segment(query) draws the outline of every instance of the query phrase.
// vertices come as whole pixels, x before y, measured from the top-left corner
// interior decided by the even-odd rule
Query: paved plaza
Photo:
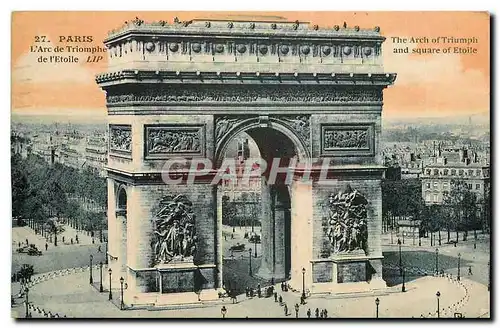
[[[489,255],[489,236],[480,236],[474,250],[472,238],[467,242],[461,242],[456,246],[443,243],[438,249],[439,268],[452,278],[432,276],[435,268],[435,247],[424,243],[420,246],[407,243],[402,246],[402,262],[407,269],[405,294],[401,292],[402,278],[397,274],[399,266],[399,246],[392,244],[385,234],[384,239],[384,277],[389,287],[382,293],[321,294],[313,295],[307,299],[307,304],[299,307],[299,318],[307,318],[307,310],[311,308],[311,316],[315,318],[315,308],[328,310],[328,318],[374,318],[376,314],[375,298],[380,298],[379,318],[416,317],[437,318],[437,304],[436,291],[440,292],[440,317],[453,317],[457,312],[466,317],[489,317],[488,267]],[[295,318],[294,305],[300,303],[300,292],[281,292],[279,284],[275,288],[283,298],[283,304],[276,303],[273,298],[247,298],[244,293],[239,295],[235,305],[228,297],[210,302],[203,302],[171,307],[155,307],[139,310],[119,311],[119,289],[113,289],[113,304],[108,299],[108,291],[106,281],[103,294],[98,292],[99,270],[95,266],[93,275],[95,287],[89,286],[89,254],[94,255],[94,265],[104,259],[104,254],[98,251],[97,244],[51,246],[41,257],[13,253],[15,267],[23,263],[34,263],[36,283],[29,289],[30,308],[33,318],[45,318],[57,315],[61,317],[130,318],[150,317],[167,318],[221,318],[221,306],[227,307],[226,318]],[[255,276],[248,276],[248,247],[255,247],[242,237],[251,228],[236,228],[232,239],[232,229],[224,231],[229,237],[224,244],[224,278],[232,284],[241,284],[240,293],[245,286],[265,286],[265,281]],[[24,299],[16,298],[16,304],[12,310],[12,317],[25,318]],[[36,236],[30,228],[13,228],[13,234],[19,238],[26,237],[35,240]],[[228,248],[237,243],[245,243],[245,251],[231,253]],[[458,257],[461,252],[461,283],[456,281]],[[258,270],[261,258],[259,253],[257,258],[252,258],[253,269]],[[20,287],[19,283],[12,283],[12,295],[18,295]],[[284,304],[288,306],[288,315],[285,315]],[[468,267],[473,269],[473,274],[469,276]]]
[[[300,292],[279,292],[288,308],[289,315],[285,315],[284,307],[270,298],[248,298],[244,295],[238,296],[238,303],[234,304],[228,299],[202,304],[189,304],[182,307],[162,308],[152,308],[145,310],[134,310],[120,311],[116,305],[119,301],[119,290],[113,290],[115,303],[108,302],[108,292],[99,293],[96,289],[88,284],[89,273],[87,268],[81,271],[50,278],[33,286],[29,295],[32,306],[33,317],[42,317],[49,312],[53,315],[72,317],[103,318],[139,318],[143,317],[174,318],[221,318],[221,306],[227,307],[226,318],[295,318],[294,305],[300,303]],[[328,318],[343,318],[347,317],[366,318],[374,318],[376,314],[375,297],[380,299],[379,318],[420,317],[437,318],[437,301],[435,293],[440,291],[440,317],[453,317],[456,312],[460,312],[466,317],[487,317],[489,312],[489,294],[485,286],[464,278],[460,283],[453,279],[441,277],[421,277],[407,283],[405,293],[400,292],[400,286],[389,288],[382,294],[338,295],[313,295],[307,300],[307,304],[299,307],[299,318],[307,318],[306,312],[310,308],[313,316],[316,308],[328,311]],[[20,305],[13,310],[13,317],[24,317],[24,306]],[[275,287],[279,290],[279,284]]]

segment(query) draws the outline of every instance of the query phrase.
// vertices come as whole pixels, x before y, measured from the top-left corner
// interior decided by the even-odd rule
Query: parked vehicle
[[[243,244],[237,243],[237,244],[230,247],[230,250],[233,251],[237,252],[241,252],[245,250],[245,244]]]

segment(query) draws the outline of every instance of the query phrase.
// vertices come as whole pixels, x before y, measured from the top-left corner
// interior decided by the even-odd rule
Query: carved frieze
[[[141,102],[150,103],[177,103],[192,102],[215,103],[223,102],[236,103],[294,103],[298,102],[309,103],[365,103],[380,102],[382,99],[382,93],[379,89],[356,87],[358,88],[337,88],[329,86],[292,86],[284,87],[267,85],[245,86],[231,86],[231,88],[219,85],[205,86],[201,88],[185,85],[180,86],[170,86],[167,88],[158,87],[154,88],[144,88],[135,92],[127,91],[123,93],[108,93],[107,98],[107,104],[117,104]]]
[[[280,116],[276,116],[276,118],[286,123],[295,133],[297,135],[304,141],[304,143],[308,145],[310,141],[310,115],[282,115]]]
[[[192,202],[184,195],[169,195],[162,197],[159,203],[158,210],[154,216],[155,224],[153,247],[154,258],[153,265],[163,264],[182,261],[193,262],[193,259],[196,254],[198,240],[196,235],[195,224],[195,216],[193,209]]]
[[[109,148],[110,152],[131,153],[132,143],[132,134],[130,125],[115,125],[111,124],[113,125],[109,125]]]
[[[216,144],[219,144],[224,136],[230,131],[232,127],[240,121],[244,119],[245,118],[240,117],[222,116],[218,116],[215,120],[215,134]]]
[[[321,127],[321,151],[322,155],[337,156],[364,156],[368,155],[370,156],[374,154],[374,128],[372,124],[349,125],[339,124],[323,124]]]
[[[145,155],[146,159],[164,158],[164,157],[181,155],[188,156],[203,156],[205,147],[204,126],[167,125],[147,125],[145,128]]]
[[[333,252],[337,254],[353,252],[359,250],[363,250],[366,254],[368,234],[367,223],[367,211],[366,207],[368,203],[365,197],[356,190],[352,190],[349,185],[344,191],[339,191],[337,194],[331,193],[328,200],[328,225],[327,236],[333,248]]]

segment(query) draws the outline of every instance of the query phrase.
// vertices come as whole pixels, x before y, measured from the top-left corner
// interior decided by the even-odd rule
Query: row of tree
[[[90,231],[105,229],[106,223],[104,211],[107,199],[106,181],[89,170],[80,171],[73,168],[57,163],[50,165],[42,158],[31,153],[26,159],[17,154],[12,154],[11,159],[12,189],[12,212],[13,218],[20,218],[40,233],[47,232],[54,235],[54,244],[57,245],[57,234],[62,232],[62,223],[68,223],[78,229]],[[95,204],[102,211],[89,211],[85,205],[89,203]]]
[[[485,185],[484,197],[480,198],[470,190],[467,183],[463,180],[452,180],[450,192],[443,192],[443,204],[426,205],[422,196],[422,185],[419,179],[395,180],[384,180],[382,184],[382,198],[383,230],[388,231],[397,227],[397,220],[403,217],[421,221],[421,233],[447,231],[447,238],[450,242],[450,232],[455,230],[457,242],[459,230],[464,232],[464,240],[467,240],[467,232],[473,230],[476,238],[476,230],[488,231],[490,224],[490,195],[489,186]]]

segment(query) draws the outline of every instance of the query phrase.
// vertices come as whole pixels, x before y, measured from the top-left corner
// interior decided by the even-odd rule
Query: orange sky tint
[[[120,27],[124,22],[137,16],[147,22],[165,20],[171,22],[176,15],[182,20],[227,15],[266,15],[281,16],[291,21],[308,21],[321,27],[332,27],[346,22],[350,26],[358,25],[363,28],[380,26],[382,34],[387,37],[383,50],[385,71],[398,73],[395,85],[384,91],[384,117],[404,117],[465,115],[489,111],[490,77],[490,18],[487,13],[479,12],[15,12],[12,19],[12,108],[15,113],[50,109],[59,113],[69,110],[105,111],[105,99],[103,93],[94,81],[95,74],[106,70],[105,63],[58,64],[37,64],[37,58],[40,54],[28,53],[36,35],[46,35],[54,46],[59,44],[58,36],[73,35],[91,35],[94,39],[92,46],[101,45],[109,30]],[[410,37],[425,37],[452,36],[457,38],[476,37],[480,42],[474,45],[478,54],[422,55],[392,54],[391,36]],[[87,55],[82,53],[79,57],[81,63]]]

